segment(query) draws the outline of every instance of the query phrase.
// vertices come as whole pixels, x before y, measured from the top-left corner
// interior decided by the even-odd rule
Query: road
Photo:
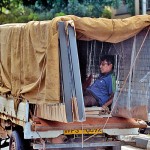
[[[121,150],[144,150],[146,149],[142,149],[128,145],[127,146],[123,146],[122,145]]]
[[[130,146],[131,145],[126,145],[128,146],[122,146],[121,150],[145,150],[143,149],[142,149]],[[6,148],[2,148],[1,150],[9,150],[9,148],[7,146]]]

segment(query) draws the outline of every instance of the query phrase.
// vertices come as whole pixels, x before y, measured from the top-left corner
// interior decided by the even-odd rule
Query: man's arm
[[[106,103],[102,106],[103,109],[107,109],[105,108],[108,107],[111,103],[112,105],[114,94],[113,92],[110,96],[110,97]]]

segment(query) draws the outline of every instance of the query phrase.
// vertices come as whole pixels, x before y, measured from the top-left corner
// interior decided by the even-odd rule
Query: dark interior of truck
[[[109,50],[110,50],[112,44],[110,43],[104,42],[100,42],[95,40],[91,41],[84,41],[78,40],[77,43],[79,59],[80,68],[81,76],[82,85],[88,77],[92,74],[93,76],[93,81],[99,74],[99,66],[100,58],[102,55],[106,55],[109,54]]]

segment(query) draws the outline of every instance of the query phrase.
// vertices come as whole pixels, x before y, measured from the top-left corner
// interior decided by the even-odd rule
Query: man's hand
[[[103,110],[101,110],[105,113],[103,114],[107,114],[111,112],[110,111],[108,107],[104,105],[102,106]]]
[[[102,107],[104,110],[107,109],[107,106],[103,105]]]

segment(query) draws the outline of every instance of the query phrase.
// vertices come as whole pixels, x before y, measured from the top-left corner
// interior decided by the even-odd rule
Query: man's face
[[[112,71],[112,64],[107,64],[109,63],[105,60],[103,61],[102,61],[100,65],[100,69],[101,73],[105,73],[104,74],[111,72],[109,71]]]

